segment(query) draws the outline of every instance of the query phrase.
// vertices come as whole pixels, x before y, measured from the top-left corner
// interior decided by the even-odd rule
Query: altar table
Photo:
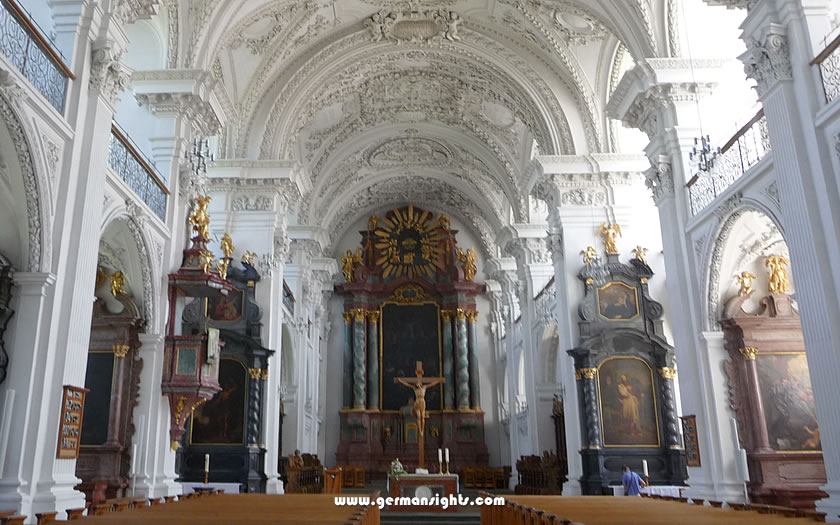
[[[409,497],[426,498],[431,501],[436,496],[441,500],[452,495],[457,496],[459,489],[459,479],[457,474],[402,474],[398,480],[388,479],[388,485],[389,493],[392,498]],[[450,501],[447,509],[440,505],[390,505],[388,510],[395,511],[426,512],[455,512],[459,508]]]

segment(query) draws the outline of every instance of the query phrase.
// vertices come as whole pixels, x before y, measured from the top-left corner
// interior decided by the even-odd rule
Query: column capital
[[[156,115],[186,118],[204,136],[215,135],[226,123],[233,111],[233,106],[223,86],[211,71],[199,69],[170,69],[166,70],[147,70],[133,72],[131,79],[132,87],[139,104],[148,108],[150,112]]]
[[[645,173],[645,184],[651,190],[654,201],[658,207],[664,199],[674,196],[675,186],[673,178],[672,162],[670,156],[661,154],[656,156],[656,161],[651,160],[651,167]]]
[[[594,379],[597,372],[597,368],[580,368],[575,371],[575,375],[577,380],[588,379]]]
[[[676,376],[677,372],[675,368],[671,367],[663,367],[658,369],[659,374],[665,379],[672,379]]]
[[[739,349],[740,352],[746,361],[754,361],[758,353],[758,348],[753,346],[746,346],[748,347],[743,347]]]
[[[56,283],[56,276],[51,273],[29,272],[15,272],[12,276],[13,284],[19,288],[19,294],[26,296],[45,296],[47,289]]]
[[[746,75],[756,81],[759,97],[763,97],[779,82],[793,80],[793,72],[786,29],[781,24],[771,23],[766,27],[762,29],[754,36],[745,35],[745,40],[748,50],[738,58],[743,62]]]
[[[113,109],[120,95],[128,86],[132,70],[121,61],[126,49],[118,47],[115,41],[108,39],[100,39],[93,44],[91,51],[90,90],[100,95]]]

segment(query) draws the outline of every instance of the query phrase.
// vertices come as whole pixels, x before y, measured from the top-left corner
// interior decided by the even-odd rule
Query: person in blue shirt
[[[624,492],[625,496],[640,496],[641,492],[641,488],[645,486],[645,483],[638,474],[630,470],[629,466],[623,465],[623,472],[622,481],[624,488]]]

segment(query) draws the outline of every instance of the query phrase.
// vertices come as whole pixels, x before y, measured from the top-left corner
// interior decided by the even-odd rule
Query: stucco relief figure
[[[365,20],[364,25],[370,31],[373,41],[377,42],[382,40],[385,36],[384,32],[383,17],[381,13],[377,12],[367,19]]]

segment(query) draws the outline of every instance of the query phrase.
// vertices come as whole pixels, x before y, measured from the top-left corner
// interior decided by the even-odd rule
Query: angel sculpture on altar
[[[621,228],[618,223],[602,223],[599,230],[599,234],[603,237],[603,241],[606,253],[611,254],[617,254],[619,253],[616,242],[616,238],[622,235]]]

